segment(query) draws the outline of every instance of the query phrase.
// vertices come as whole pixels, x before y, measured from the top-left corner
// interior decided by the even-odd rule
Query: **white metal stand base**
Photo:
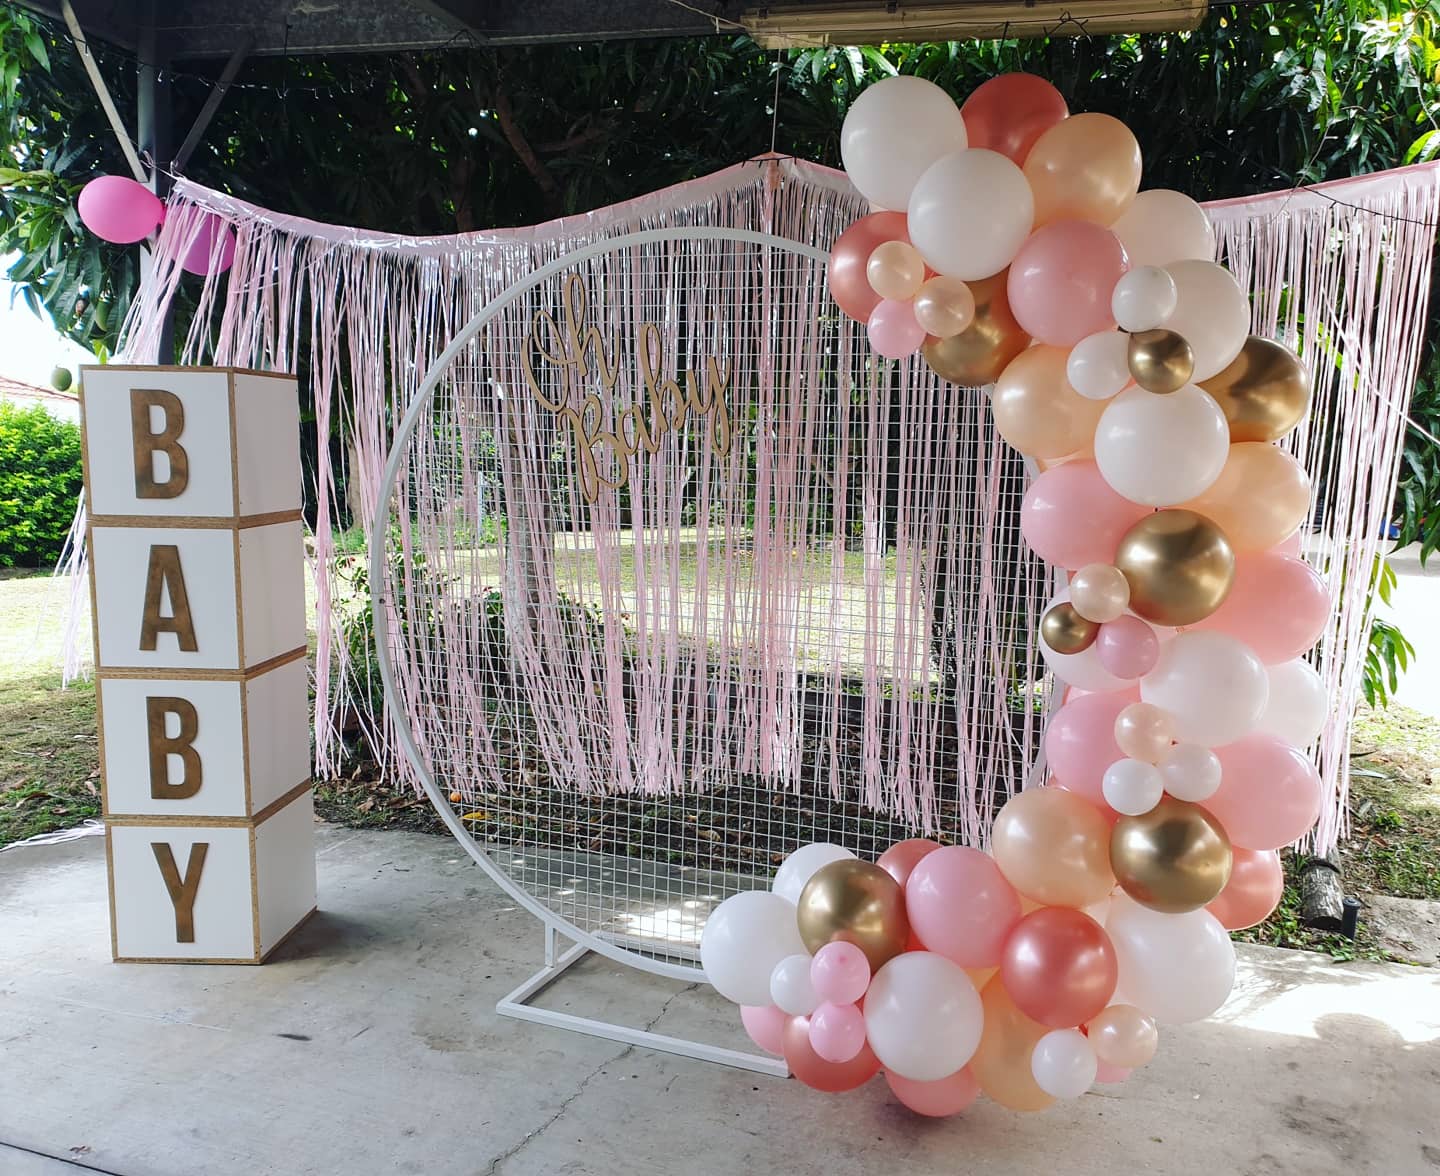
[[[565,972],[591,952],[587,945],[575,944],[556,956],[556,931],[547,925],[545,929],[545,966],[498,1002],[495,1011],[500,1015],[642,1047],[783,1078],[790,1075],[784,1059],[739,1051],[575,1015],[531,1006],[528,1002],[563,976]]]

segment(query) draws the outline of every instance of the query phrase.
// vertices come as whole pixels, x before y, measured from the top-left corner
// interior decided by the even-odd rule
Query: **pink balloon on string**
[[[900,360],[914,354],[925,341],[925,331],[916,318],[913,303],[884,299],[873,310],[867,323],[867,332],[872,348],[881,355],[892,360]]]
[[[1151,671],[1158,661],[1160,647],[1159,636],[1151,626],[1137,616],[1125,614],[1102,625],[1096,640],[1097,655],[1102,666],[1117,678],[1129,680],[1138,679]]]
[[[227,271],[233,262],[235,247],[235,234],[229,225],[214,213],[205,213],[195,238],[181,261],[182,268],[189,273],[203,276]]]
[[[950,1076],[932,1081],[916,1081],[885,1070],[886,1082],[897,1099],[910,1110],[918,1114],[933,1117],[943,1117],[957,1114],[969,1107],[979,1095],[979,1085],[970,1069],[965,1067]]]
[[[1228,596],[1216,611],[1192,627],[1226,632],[1246,643],[1267,665],[1287,661],[1306,653],[1320,637],[1331,617],[1331,599],[1323,579],[1307,564],[1297,557],[1265,551],[1243,554],[1237,558],[1233,584]]]
[[[1111,306],[1113,288],[1128,268],[1126,253],[1118,238],[1109,230],[1086,220],[1061,220],[1039,228],[1027,239],[1010,267],[1007,289],[1011,310],[1022,329],[1041,342],[1068,348],[1090,335],[1115,327]]]
[[[130,178],[119,176],[100,176],[86,184],[78,196],[77,209],[82,223],[98,237],[115,244],[131,244],[142,240],[155,230],[164,219],[165,209],[163,202],[145,186]]]
[[[1021,509],[1021,529],[1026,542],[1048,563],[1075,570],[1092,563],[1112,564],[1122,536],[1151,509],[1123,498],[1107,484],[1093,460],[1072,460],[1042,472],[1026,491]]]
[[[868,261],[875,248],[884,242],[897,240],[909,243],[905,213],[887,212],[876,213],[860,218],[841,234],[832,247],[828,268],[831,295],[844,313],[859,322],[866,323],[881,300],[868,281],[867,272]]]
[[[992,78],[981,84],[961,106],[970,148],[984,148],[1001,153],[1021,166],[1037,139],[1047,130],[1068,116],[1068,108],[1060,92],[1048,81],[1029,73],[1013,72]]]

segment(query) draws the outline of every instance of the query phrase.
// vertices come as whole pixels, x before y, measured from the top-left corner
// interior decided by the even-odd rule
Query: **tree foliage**
[[[78,425],[52,417],[43,407],[22,408],[0,401],[0,567],[53,567],[60,555],[70,527],[75,501],[82,487],[80,432]]]

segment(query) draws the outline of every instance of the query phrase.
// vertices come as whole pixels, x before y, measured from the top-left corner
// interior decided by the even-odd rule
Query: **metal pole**
[[[142,156],[147,156],[151,167],[149,187],[162,201],[168,196],[171,185],[170,169],[173,155],[173,119],[171,105],[171,82],[165,71],[168,64],[168,50],[157,34],[157,0],[145,0],[140,7],[140,26],[138,30],[137,143]],[[173,306],[167,306],[160,331],[157,361],[162,364],[175,363]],[[142,252],[142,279],[147,276],[153,259],[147,246]]]

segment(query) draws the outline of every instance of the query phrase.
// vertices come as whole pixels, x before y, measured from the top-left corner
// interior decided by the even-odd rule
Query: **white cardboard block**
[[[299,510],[302,504],[298,386],[294,377],[238,371],[233,373],[237,451],[237,478],[240,516]]]
[[[264,958],[301,921],[316,908],[317,897],[314,839],[314,816],[313,793],[308,790],[255,829],[255,868],[258,899],[260,955]]]
[[[251,667],[306,645],[304,541],[301,521],[295,521],[239,530],[240,576],[245,666]]]

